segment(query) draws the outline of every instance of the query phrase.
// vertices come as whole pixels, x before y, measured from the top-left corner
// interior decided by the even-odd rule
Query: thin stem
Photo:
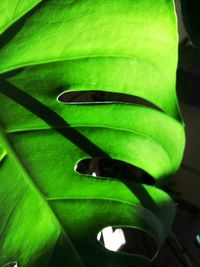
[[[199,267],[200,265],[197,261],[190,253],[185,247],[180,240],[178,240],[177,236],[173,233],[171,232],[168,237],[167,241],[171,248],[174,252],[177,257],[182,264],[183,266],[188,267]]]
[[[190,172],[191,172],[196,175],[200,176],[200,172],[197,170],[185,164],[182,164],[181,167],[182,168]]]

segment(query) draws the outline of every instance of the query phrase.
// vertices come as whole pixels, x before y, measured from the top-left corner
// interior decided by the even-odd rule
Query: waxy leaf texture
[[[74,267],[149,266],[149,259],[138,255],[112,252],[105,249],[97,240],[97,233],[107,226],[124,226],[145,231],[155,238],[159,248],[168,235],[174,217],[175,206],[171,198],[158,187],[166,183],[179,167],[183,153],[185,140],[183,124],[180,117],[175,90],[178,48],[177,24],[173,0],[161,0],[56,0],[40,1],[0,0],[0,84],[0,266],[12,261],[17,261],[19,267],[56,267],[67,266]],[[129,187],[119,179],[93,177],[75,172],[79,160],[98,157],[121,160],[145,171],[155,179],[155,186],[133,182]],[[103,102],[64,104],[58,101],[58,97],[62,92],[95,91],[127,94],[151,103],[152,107],[138,103]]]

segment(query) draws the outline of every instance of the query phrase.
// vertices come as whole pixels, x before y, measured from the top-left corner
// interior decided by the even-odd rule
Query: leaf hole
[[[128,227],[117,227],[109,226],[101,230],[97,235],[97,239],[101,244],[105,248],[111,251],[115,252],[119,252],[137,255],[142,256],[151,260],[153,260],[153,259],[157,253],[158,249],[155,239],[149,234],[139,229],[136,229]]]
[[[136,182],[149,185],[153,185],[155,184],[155,180],[147,173],[139,168],[136,167],[130,164],[123,161],[113,159],[105,158],[89,158],[79,161],[75,168],[75,172],[76,171],[81,174],[106,178],[110,178],[119,179],[125,182]]]
[[[14,261],[10,262],[4,265],[3,267],[18,267],[17,261]]]
[[[139,97],[133,96],[127,94],[110,92],[96,90],[84,91],[86,90],[82,90],[80,91],[65,91],[58,95],[57,100],[62,103],[65,104],[69,103],[74,104],[88,104],[115,103],[131,103],[143,105],[152,108],[160,110],[160,109],[153,104],[148,101],[144,99]]]

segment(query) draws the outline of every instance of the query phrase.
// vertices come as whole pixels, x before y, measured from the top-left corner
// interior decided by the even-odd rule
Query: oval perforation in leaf
[[[10,262],[4,265],[3,267],[18,267],[18,265],[16,261],[11,261],[13,262]]]
[[[142,105],[159,110],[161,110],[159,108],[144,99],[126,94],[124,94],[100,91],[63,91],[57,98],[58,101],[64,104],[98,104],[109,103],[107,104],[114,103],[122,103],[131,104],[131,103],[135,104]]]
[[[106,158],[90,158],[88,159],[84,159],[78,162],[75,168],[75,169],[78,173],[93,176],[93,177],[112,178],[121,180],[126,183],[129,182],[136,182],[150,185],[154,185],[155,184],[155,180],[149,175],[142,170],[133,166],[133,165],[127,163],[119,160],[117,160]]]
[[[143,257],[116,253],[110,253],[100,246],[96,238],[97,233],[109,225],[124,225],[137,228],[152,234],[160,248],[169,232],[175,212],[174,203],[166,193],[156,187],[134,182],[129,184],[117,179],[101,179],[78,173],[73,169],[80,160],[99,157],[123,161],[136,167],[151,175],[158,185],[164,183],[179,167],[184,147],[184,129],[178,111],[175,87],[177,56],[177,45],[176,18],[172,1],[155,1],[109,0],[81,1],[50,0],[43,1],[36,12],[30,15],[18,31],[0,50],[0,71],[1,75],[0,88],[0,141],[1,145],[0,186],[0,227],[0,265],[4,265],[12,259],[16,259],[20,267],[71,266],[75,267],[112,266],[149,266],[149,261]],[[102,91],[110,93],[126,94],[143,99],[160,108],[162,112],[146,105],[118,103],[95,105],[63,105],[56,100],[65,88],[70,91]],[[18,22],[21,17],[39,2],[31,1],[23,5],[17,1],[7,1],[1,4],[9,9],[1,15],[5,23],[1,25],[4,30]]]
[[[158,248],[156,244],[155,239],[150,235],[139,229],[130,228],[123,226],[107,226],[107,227],[103,229],[99,232],[97,236],[97,240],[107,249],[114,252],[118,253],[122,253],[139,255],[143,257],[150,259],[148,260],[153,260],[158,252]]]

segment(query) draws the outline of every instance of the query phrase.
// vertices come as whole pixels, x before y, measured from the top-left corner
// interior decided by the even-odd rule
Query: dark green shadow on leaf
[[[22,28],[28,19],[30,17],[34,15],[41,7],[47,0],[43,0],[42,2],[37,5],[23,16],[14,23],[6,30],[0,35],[0,49],[1,49],[6,45],[7,45],[9,41],[11,41]]]
[[[74,128],[70,128],[70,124],[67,123],[63,118],[43,104],[23,91],[15,87],[6,81],[1,80],[0,85],[1,85],[0,92],[14,101],[20,104],[30,111],[35,114],[43,120],[49,125],[53,128],[57,130],[60,134],[72,142],[84,151],[93,157],[94,156],[98,156],[108,158],[109,156],[103,151],[84,136],[76,130]]]

